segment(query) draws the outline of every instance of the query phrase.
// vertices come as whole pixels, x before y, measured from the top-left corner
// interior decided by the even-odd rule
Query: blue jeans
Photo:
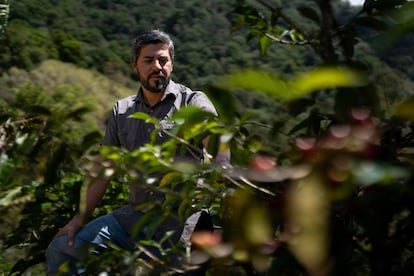
[[[95,245],[95,250],[93,252],[98,254],[107,248],[107,244],[112,243],[126,250],[133,250],[133,245],[128,234],[124,230],[112,214],[108,214],[97,218],[93,220],[80,229],[78,233],[76,233],[73,246],[68,246],[67,241],[67,235],[61,236],[51,241],[46,251],[47,275],[56,275],[60,265],[64,263],[68,263],[69,268],[71,275],[76,275],[77,271],[76,264],[85,260],[88,256],[89,249],[91,245]]]

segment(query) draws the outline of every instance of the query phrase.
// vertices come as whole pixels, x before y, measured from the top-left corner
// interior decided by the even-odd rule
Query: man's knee
[[[47,275],[56,275],[56,274],[64,263],[67,265],[67,269],[71,272],[76,272],[77,264],[83,261],[87,258],[88,253],[88,249],[86,244],[80,240],[75,238],[74,246],[69,246],[67,243],[67,236],[65,235],[57,238],[51,241],[48,246],[46,251],[46,255],[47,269],[48,270]]]
[[[69,246],[67,242],[67,236],[65,235],[52,240],[49,244],[46,251],[46,257],[48,260],[59,259],[59,261],[63,259],[71,259],[82,260],[86,258],[88,253],[87,245],[81,240],[75,238],[75,242],[74,242],[73,246]]]

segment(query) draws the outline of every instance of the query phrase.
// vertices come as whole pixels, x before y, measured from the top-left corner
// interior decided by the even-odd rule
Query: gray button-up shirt
[[[151,108],[143,95],[141,88],[137,95],[132,96],[119,100],[115,105],[108,122],[103,144],[117,146],[130,150],[136,149],[150,142],[150,136],[154,128],[153,124],[146,123],[142,120],[133,119],[128,117],[137,112],[144,112],[160,120],[167,119],[173,112],[181,107],[183,94],[188,98],[190,93],[195,93],[188,105],[196,106],[206,111],[218,115],[214,106],[205,94],[200,91],[195,92],[184,86],[171,81],[170,82],[160,102]],[[162,144],[168,138],[159,136],[157,138],[157,144]],[[172,124],[165,124],[164,127],[172,127]]]
[[[119,100],[114,107],[108,122],[103,142],[103,145],[119,146],[128,150],[134,150],[151,141],[151,133],[154,129],[154,124],[144,123],[146,121],[129,118],[129,116],[137,112],[144,112],[162,121],[167,119],[172,115],[174,111],[180,109],[184,103],[192,106],[196,106],[205,111],[210,112],[217,116],[216,110],[213,104],[203,92],[199,91],[194,91],[180,84],[170,81],[160,102],[151,107],[146,100],[141,90],[135,95]],[[133,227],[138,219],[142,216],[142,213],[134,210],[134,205],[148,201],[162,201],[164,195],[147,190],[143,188],[139,185],[131,185],[130,192],[130,204],[114,210],[114,214],[118,221],[130,235],[133,231]],[[178,227],[177,223],[172,219],[159,230],[164,231]],[[156,143],[160,144],[169,139],[166,135],[162,136],[157,135],[157,139]],[[166,128],[171,128],[173,124],[161,124]]]

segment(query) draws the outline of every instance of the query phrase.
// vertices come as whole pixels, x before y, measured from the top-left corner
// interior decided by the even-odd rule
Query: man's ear
[[[131,66],[136,72],[137,62],[136,61],[131,60]]]

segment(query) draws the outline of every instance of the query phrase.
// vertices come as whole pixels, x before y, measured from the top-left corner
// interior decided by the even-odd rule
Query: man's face
[[[151,92],[156,93],[164,92],[170,80],[173,66],[171,58],[169,54],[168,45],[166,44],[159,43],[157,44],[149,44],[143,47],[137,60],[132,66],[139,77],[141,83],[144,88],[145,89]]]

